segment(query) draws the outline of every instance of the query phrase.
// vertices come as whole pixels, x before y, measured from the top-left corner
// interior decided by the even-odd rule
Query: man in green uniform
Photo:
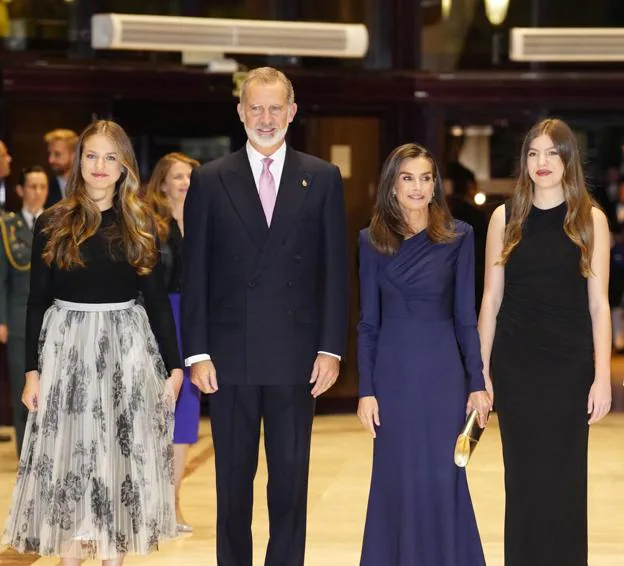
[[[25,426],[27,418],[27,410],[21,402],[21,395],[24,382],[26,313],[30,279],[30,262],[34,223],[43,210],[48,192],[48,179],[44,169],[38,165],[23,170],[20,174],[16,191],[23,201],[22,210],[17,213],[7,213],[0,217],[0,234],[2,242],[0,249],[0,342],[8,344],[8,357],[11,385],[14,426],[16,430],[16,441],[18,456],[21,452]]]

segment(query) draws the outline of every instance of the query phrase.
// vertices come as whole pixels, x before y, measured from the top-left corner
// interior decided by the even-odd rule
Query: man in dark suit
[[[78,139],[78,135],[74,131],[66,129],[55,129],[45,134],[44,139],[47,147],[48,155],[48,164],[53,174],[50,177],[50,181],[48,198],[46,204],[46,208],[56,203],[65,197],[65,189],[74,160]]]
[[[21,395],[24,384],[25,362],[25,336],[26,314],[30,283],[30,265],[34,222],[41,213],[48,194],[48,179],[44,169],[38,166],[34,166],[21,171],[15,191],[24,203],[20,212],[16,213],[11,212],[0,217],[0,234],[2,242],[0,248],[0,342],[8,344],[8,358],[12,397],[13,421],[16,432],[16,445],[18,457],[21,451],[28,412],[21,402]]]
[[[217,554],[219,566],[250,566],[252,562],[251,527],[254,477],[257,469],[261,420],[264,424],[264,440],[269,477],[267,493],[271,534],[266,556],[265,566],[302,566],[304,561],[308,474],[314,399],[329,389],[338,377],[340,359],[344,354],[347,319],[347,259],[346,226],[342,181],[337,167],[312,156],[295,151],[283,141],[297,109],[291,82],[280,72],[269,67],[251,71],[241,88],[238,112],[248,137],[248,143],[235,153],[209,163],[194,172],[185,205],[185,239],[182,302],[182,333],[187,366],[191,365],[191,379],[203,392],[211,394],[210,409],[217,478]]]
[[[479,313],[482,299],[485,270],[485,252],[488,224],[488,214],[476,204],[474,199],[478,189],[476,177],[473,172],[457,160],[448,163],[446,169],[446,178],[452,182],[453,192],[447,199],[452,216],[469,224],[473,227],[475,247],[475,291],[476,309]]]
[[[617,215],[618,204],[620,203],[620,187],[624,181],[624,177],[620,175],[620,169],[616,166],[610,165],[607,169],[603,178],[598,185],[589,187],[591,194],[606,215],[611,233],[619,230],[621,227]]]

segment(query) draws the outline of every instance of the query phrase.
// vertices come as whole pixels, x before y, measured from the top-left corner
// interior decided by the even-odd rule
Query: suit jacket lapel
[[[285,236],[292,227],[306,198],[311,181],[311,177],[303,168],[297,153],[288,146],[286,152],[285,160],[270,229],[257,270],[257,274],[261,270],[266,261],[280,245]]]
[[[223,170],[222,177],[227,193],[249,233],[252,241],[261,249],[268,236],[268,228],[245,148],[245,146],[228,157]]]

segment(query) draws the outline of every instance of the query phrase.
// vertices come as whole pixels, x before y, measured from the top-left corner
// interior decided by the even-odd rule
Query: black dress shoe
[[[9,442],[13,439],[12,438],[10,435],[6,434],[0,434],[0,442]]]

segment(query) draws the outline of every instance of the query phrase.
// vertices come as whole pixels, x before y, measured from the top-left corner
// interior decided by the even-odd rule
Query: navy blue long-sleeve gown
[[[456,220],[457,239],[450,243],[433,243],[424,231],[404,241],[396,255],[382,255],[372,247],[367,229],[360,233],[361,318],[358,327],[358,358],[360,377],[360,396],[375,396],[379,404],[381,426],[377,428],[371,485],[360,566],[483,566],[485,562],[464,470],[455,466],[453,456],[455,442],[465,420],[465,410],[468,393],[484,389],[480,344],[476,326],[474,283],[474,238],[470,225]]]

